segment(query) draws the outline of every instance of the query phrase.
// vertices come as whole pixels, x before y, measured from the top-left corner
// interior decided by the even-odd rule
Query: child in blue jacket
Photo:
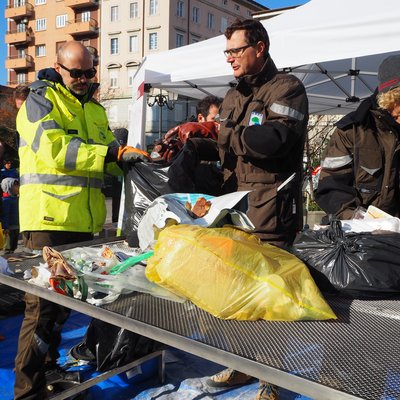
[[[1,182],[1,188],[3,192],[2,201],[2,210],[1,221],[5,239],[5,243],[4,250],[6,254],[14,252],[18,246],[19,230],[19,219],[18,204],[19,186],[19,182],[17,178],[6,177]]]

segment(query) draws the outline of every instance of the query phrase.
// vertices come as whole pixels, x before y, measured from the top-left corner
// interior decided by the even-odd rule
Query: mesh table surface
[[[323,399],[347,398],[380,399],[400,399],[400,344],[398,337],[400,322],[400,303],[397,298],[386,300],[356,300],[324,296],[338,317],[337,321],[307,321],[285,322],[220,320],[189,302],[179,303],[158,298],[145,294],[135,293],[122,296],[114,302],[98,308],[54,293],[49,294],[60,303],[65,300],[68,306],[113,323],[198,355],[292,389],[303,387],[302,393]],[[295,376],[302,378],[300,386],[292,386],[289,381]],[[118,248],[124,250],[124,244],[117,244]],[[32,265],[33,261],[29,260],[24,266]]]

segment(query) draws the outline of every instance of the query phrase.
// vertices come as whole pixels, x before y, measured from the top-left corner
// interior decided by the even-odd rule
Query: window
[[[184,45],[184,38],[183,34],[177,33],[176,36],[176,47],[180,47]]]
[[[191,41],[191,43],[198,43],[199,41],[200,40],[196,38],[192,38]]]
[[[150,10],[149,14],[151,15],[155,15],[158,14],[158,0],[150,0]]]
[[[200,11],[198,7],[193,7],[192,12],[192,21],[196,23],[199,23]]]
[[[23,23],[18,23],[17,26],[17,31],[18,33],[25,32],[26,30],[26,25]]]
[[[129,52],[133,53],[138,52],[138,36],[136,35],[132,35],[134,36],[129,36]]]
[[[85,11],[80,14],[80,19],[81,17],[80,21],[83,22],[89,22],[90,20],[90,11]]]
[[[182,0],[178,0],[177,3],[177,9],[176,13],[178,17],[184,17],[184,2]]]
[[[207,28],[209,29],[213,29],[214,27],[214,15],[212,13],[208,13],[207,22]]]
[[[40,18],[42,19],[37,19],[35,22],[35,30],[37,31],[41,31],[46,30],[46,18]]]
[[[128,71],[128,87],[132,87],[133,85],[134,78],[136,71],[135,69],[129,68]]]
[[[138,2],[132,2],[134,3],[130,3],[130,18],[138,18],[139,15]]]
[[[117,88],[118,86],[118,69],[113,69],[109,70],[109,76],[110,84],[110,88]]]
[[[26,77],[25,73],[17,73],[17,83],[20,84],[24,84],[26,81]]]
[[[223,0],[223,5],[227,5],[227,0]]]
[[[17,7],[24,6],[25,4],[25,0],[14,0],[14,2],[13,3],[15,8]]]
[[[56,54],[58,54],[59,50],[66,42],[67,41],[59,41],[61,42],[56,42]]]
[[[17,52],[18,52],[18,58],[25,58],[26,51],[25,48],[19,48]]]
[[[157,49],[158,43],[157,44],[158,40],[157,33],[150,33],[149,36],[149,48],[150,50],[154,50]]]
[[[236,11],[240,11],[240,6],[237,4],[235,4],[235,9]]]
[[[221,17],[221,31],[223,34],[228,26],[228,19],[225,17]]]
[[[63,14],[65,15],[60,15],[56,16],[56,28],[61,28],[66,26],[68,19],[68,18],[67,14]]]
[[[46,0],[35,0],[35,5],[39,5],[46,4]]]
[[[118,20],[118,6],[112,6],[111,9],[111,21],[113,22]]]
[[[119,50],[119,42],[118,38],[111,38],[110,43],[110,53],[113,54],[118,54]]]
[[[36,57],[41,57],[46,56],[46,46],[43,44],[39,45],[36,45],[35,48],[35,53]]]

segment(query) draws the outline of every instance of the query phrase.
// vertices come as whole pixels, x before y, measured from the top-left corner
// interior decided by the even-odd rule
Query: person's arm
[[[280,79],[273,88],[276,94],[271,97],[271,93],[266,93],[268,100],[265,105],[263,120],[260,125],[253,125],[249,126],[241,125],[230,119],[221,122],[221,132],[219,140],[220,146],[233,153],[238,156],[245,156],[257,159],[278,158],[283,157],[290,152],[294,145],[298,145],[300,140],[304,134],[305,129],[304,126],[308,118],[308,101],[304,87],[296,80],[291,77],[287,77],[284,79]]]
[[[353,146],[352,139],[353,137],[352,130],[344,131],[336,129],[330,140],[323,160],[321,166],[321,171],[319,179],[318,188],[315,194],[315,199],[317,203],[327,214],[331,214],[340,219],[351,219],[355,210],[362,203],[354,186],[354,177]]]

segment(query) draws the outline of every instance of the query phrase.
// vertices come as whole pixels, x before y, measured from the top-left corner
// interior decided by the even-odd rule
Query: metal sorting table
[[[331,296],[325,296],[338,318],[334,321],[306,321],[286,322],[221,320],[195,306],[190,302],[178,303],[135,292],[128,295],[124,295],[112,303],[99,307],[51,291],[24,281],[21,276],[7,276],[0,273],[0,283],[31,293],[78,311],[212,361],[235,369],[315,399],[400,399],[400,393],[400,297],[387,300],[355,300]],[[19,268],[25,269],[38,263],[38,259],[19,262]],[[127,248],[119,241],[118,246],[122,251]],[[18,263],[13,262],[9,266],[16,267]]]

